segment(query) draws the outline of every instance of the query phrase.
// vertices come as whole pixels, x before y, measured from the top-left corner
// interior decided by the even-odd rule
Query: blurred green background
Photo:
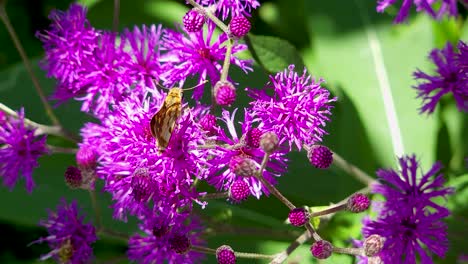
[[[379,167],[396,167],[395,157],[370,45],[375,40],[380,46],[394,101],[406,154],[417,154],[425,170],[438,159],[445,164],[444,173],[449,184],[457,188],[457,193],[446,202],[454,214],[447,221],[449,225],[450,250],[445,260],[436,259],[436,263],[456,263],[460,254],[466,253],[468,185],[468,176],[463,158],[468,156],[468,123],[466,115],[458,112],[451,97],[444,99],[432,116],[421,116],[417,113],[420,102],[411,86],[416,84],[411,76],[416,67],[426,71],[434,70],[426,55],[433,47],[441,48],[447,41],[468,40],[468,27],[466,10],[461,10],[460,18],[435,22],[423,14],[413,14],[407,24],[393,25],[392,20],[398,10],[394,8],[383,14],[375,13],[376,1],[362,0],[298,1],[262,1],[262,6],[252,14],[251,46],[258,60],[254,72],[246,76],[238,71],[233,71],[233,78],[241,83],[239,89],[240,105],[245,106],[248,100],[242,88],[264,86],[268,73],[284,69],[288,64],[305,65],[313,76],[325,78],[325,84],[339,99],[334,108],[331,122],[327,126],[328,136],[323,140],[325,144],[372,176]],[[39,237],[47,235],[45,231],[37,226],[39,219],[48,217],[46,208],[55,209],[60,198],[77,199],[92,222],[92,212],[88,194],[83,191],[70,191],[63,182],[63,173],[68,166],[74,164],[74,156],[62,154],[40,158],[40,167],[33,174],[38,187],[30,195],[25,192],[23,182],[19,182],[13,192],[0,187],[0,263],[32,263],[49,250],[47,244],[26,246]],[[288,211],[279,201],[272,197],[259,200],[252,198],[237,206],[221,201],[211,201],[206,211],[211,218],[208,228],[217,226],[223,231],[207,238],[210,247],[215,248],[222,244],[230,244],[235,250],[271,254],[283,250],[302,231],[284,224]],[[278,188],[297,205],[320,206],[341,200],[365,186],[338,168],[320,171],[309,165],[305,153],[294,152],[289,155],[291,161],[288,173],[279,179]],[[0,101],[13,109],[25,108],[27,117],[37,122],[48,124],[48,120],[15,48],[3,25],[0,25]],[[34,36],[36,31],[49,26],[48,13],[55,8],[65,10],[71,1],[57,0],[9,0],[6,7],[9,16],[44,88],[49,95],[54,88],[54,81],[48,78],[36,65],[43,55],[41,44]],[[136,0],[130,1],[122,0],[120,4],[119,29],[159,22],[169,28],[180,22],[188,7],[181,1]],[[359,238],[361,218],[366,214],[353,215],[344,213],[320,224],[319,234],[336,245],[347,246],[351,237]],[[96,263],[126,263],[124,242],[106,237],[95,244]],[[89,7],[88,16],[93,26],[100,29],[111,29],[113,16],[113,0],[80,1]],[[55,108],[57,115],[69,129],[78,132],[83,123],[93,119],[80,111],[78,102],[71,102]],[[111,219],[110,198],[106,193],[98,192],[106,226],[130,234],[136,230],[136,221],[120,222]],[[290,263],[315,263],[308,250],[311,244],[306,244],[295,251],[289,259]],[[354,263],[352,257],[336,255],[320,263]],[[49,142],[59,145],[67,143],[50,136]],[[265,263],[267,262],[241,259],[237,263]],[[214,256],[207,256],[206,263],[215,263]]]

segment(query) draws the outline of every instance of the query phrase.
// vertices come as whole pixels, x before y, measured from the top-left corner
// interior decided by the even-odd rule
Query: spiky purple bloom
[[[253,128],[253,122],[252,117],[249,112],[245,111],[244,120],[241,124],[242,130],[242,136],[238,137],[234,124],[234,120],[237,109],[235,109],[231,115],[228,111],[223,111],[221,120],[225,123],[229,134],[224,133],[224,131],[220,131],[217,141],[229,147],[224,147],[220,146],[211,151],[212,157],[209,161],[212,166],[207,181],[219,190],[228,190],[236,180],[242,180],[248,184],[251,194],[258,198],[264,193],[268,195],[268,191],[255,176],[244,175],[246,171],[251,171],[252,169],[242,169],[242,173],[234,171],[233,162],[237,160],[246,164],[253,164],[254,167],[253,170],[258,170],[265,153],[261,148],[249,146],[246,142],[246,137]],[[283,148],[271,154],[265,170],[262,175],[267,181],[274,185],[276,184],[276,178],[286,171],[286,163],[287,159],[284,155],[288,152]]]
[[[3,180],[3,184],[12,190],[19,178],[24,178],[26,183],[26,190],[31,193],[35,185],[32,175],[33,170],[39,166],[38,158],[48,153],[46,145],[46,136],[35,136],[36,129],[29,127],[25,124],[25,117],[24,110],[22,107],[17,118],[6,116],[0,117],[0,176]]]
[[[128,255],[129,259],[143,264],[158,263],[185,263],[189,264],[194,263],[200,263],[204,256],[203,254],[193,251],[189,251],[183,254],[183,252],[175,252],[183,246],[181,242],[185,242],[181,238],[188,238],[189,243],[192,245],[204,246],[205,242],[201,240],[200,235],[202,228],[199,222],[195,219],[186,215],[180,215],[170,216],[162,214],[163,215],[154,215],[149,217],[145,217],[144,223],[138,226],[146,235],[136,234],[129,239],[129,248]],[[154,233],[155,228],[160,229],[161,225],[168,226],[168,232],[157,236]],[[184,223],[188,221],[188,224]]]
[[[434,0],[403,0],[402,5],[395,19],[394,18],[394,23],[400,23],[406,20],[409,14],[412,4],[414,4],[417,12],[423,11],[429,14],[434,18],[439,19],[446,14],[449,16],[458,16],[457,5],[457,0],[440,0],[442,1]],[[388,7],[394,4],[397,0],[378,0],[377,7],[377,12],[383,12]],[[433,5],[439,5],[437,2],[439,2],[440,6],[438,10],[434,10]]]
[[[264,88],[259,90],[250,88],[246,88],[249,94],[254,100],[250,103],[252,112],[260,121],[259,129],[275,131],[279,137],[287,139],[291,149],[294,144],[300,150],[303,144],[311,145],[322,140],[322,136],[327,133],[324,128],[331,114],[331,102],[336,101],[336,98],[330,98],[330,92],[320,86],[322,80],[316,81],[309,75],[305,68],[302,75],[294,71],[294,65],[290,65],[288,68],[274,76],[270,76],[270,82]]]
[[[230,16],[237,16],[242,15],[250,17],[252,10],[260,6],[260,3],[256,0],[194,0],[204,6],[214,6],[216,9],[216,14],[221,16],[223,20],[224,20]]]
[[[468,80],[466,77],[466,69],[463,71],[456,62],[457,55],[452,45],[448,42],[442,50],[436,49],[432,50],[428,58],[433,61],[437,68],[437,74],[433,76],[425,73],[418,69],[414,74],[415,79],[421,82],[416,86],[414,86],[418,93],[418,98],[422,98],[423,102],[423,105],[420,110],[421,113],[426,113],[430,114],[434,111],[437,104],[443,95],[450,93],[452,93],[455,99],[457,106],[460,111],[468,111]]]
[[[167,52],[161,56],[160,61],[166,64],[167,69],[163,75],[164,84],[171,87],[179,83],[183,84],[188,77],[198,75],[198,84],[202,84],[208,78],[213,85],[220,80],[220,74],[226,51],[226,47],[225,43],[229,38],[224,32],[218,36],[214,36],[215,25],[209,22],[205,36],[205,31],[200,31],[193,33],[175,31],[168,29],[164,30],[162,46],[161,49]],[[231,65],[237,65],[246,73],[251,70],[252,60],[243,60],[236,57],[236,53],[246,50],[247,46],[244,44],[235,43],[232,49]],[[193,98],[198,101],[203,96],[204,85],[201,85],[194,89]]]
[[[68,11],[52,10],[48,18],[53,21],[48,30],[36,33],[36,37],[43,42],[43,46],[45,51],[45,57],[40,64],[43,69],[47,71],[47,77],[57,78],[58,82],[54,97],[62,101],[66,100],[82,93],[86,88],[80,85],[81,72],[83,71],[83,62],[91,60],[94,56],[94,51],[98,47],[99,43],[100,32],[92,27],[86,17],[87,9],[77,4],[71,4]]]
[[[419,165],[414,155],[400,158],[399,163],[401,169],[399,173],[393,170],[379,170],[377,174],[381,182],[373,187],[373,192],[383,195],[386,199],[378,208],[379,215],[376,220],[366,222],[363,227],[364,238],[374,234],[379,235],[385,239],[384,247],[379,256],[386,263],[402,262],[411,264],[416,262],[418,254],[422,264],[433,263],[432,258],[428,251],[435,253],[438,257],[443,257],[448,249],[447,227],[442,220],[450,214],[449,210],[443,206],[437,204],[433,199],[446,197],[453,192],[453,188],[443,187],[444,181],[443,174],[437,174],[441,167],[440,163],[436,163],[430,170],[422,175],[418,175]]]
[[[459,41],[458,46],[458,48],[459,52],[456,60],[461,72],[462,77],[468,84],[468,45],[463,41]]]
[[[56,211],[49,211],[49,219],[40,221],[40,225],[46,228],[50,236],[45,237],[33,242],[34,243],[38,243],[47,242],[52,250],[52,251],[45,255],[41,256],[41,261],[52,257],[59,263],[91,263],[93,256],[93,251],[91,245],[97,240],[96,231],[93,225],[84,223],[84,216],[81,216],[75,200],[71,204],[67,204],[65,200],[62,199]]]
[[[132,80],[132,85],[136,85],[135,89],[145,92],[145,89],[151,88],[155,88],[155,82],[159,81],[159,78],[163,70],[163,66],[160,65],[159,60],[160,53],[159,48],[162,31],[161,25],[153,25],[147,26],[144,25],[140,28],[135,26],[133,30],[125,29],[121,36],[121,40],[124,44],[121,48],[133,58],[127,63],[128,70],[126,73],[130,75]]]
[[[87,125],[82,131],[85,144],[96,144],[100,149],[99,157],[98,176],[105,180],[105,189],[112,194],[115,201],[114,208],[114,217],[125,220],[127,211],[133,215],[138,215],[151,204],[150,200],[155,201],[154,206],[168,206],[176,210],[184,207],[191,208],[193,201],[198,201],[199,194],[192,186],[195,177],[202,178],[206,177],[206,162],[205,151],[196,149],[198,144],[203,144],[203,133],[194,120],[197,120],[197,108],[184,107],[185,111],[179,119],[178,124],[172,134],[168,147],[163,153],[159,153],[156,141],[152,136],[149,127],[152,116],[160,109],[164,96],[155,94],[152,98],[144,98],[132,95],[117,106],[112,113],[107,115],[99,126]],[[149,190],[146,186],[152,186]]]

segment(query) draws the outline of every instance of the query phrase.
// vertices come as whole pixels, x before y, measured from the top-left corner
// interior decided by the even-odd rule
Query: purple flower
[[[165,73],[163,74],[164,84],[171,87],[178,83],[182,85],[188,77],[192,76],[199,75],[199,79],[198,84],[201,84],[209,78],[212,84],[218,83],[226,51],[225,43],[228,39],[227,34],[220,34],[215,41],[212,40],[215,28],[214,23],[208,23],[208,29],[204,37],[204,30],[194,33],[183,33],[167,29],[164,30],[162,45],[161,50],[167,51],[160,56],[160,61],[166,63],[165,67],[167,67]],[[247,49],[247,45],[235,43],[232,49],[231,64],[236,65],[246,72],[251,71],[252,60],[242,60],[235,57],[236,53]],[[203,96],[203,90],[204,86],[201,85],[194,89],[193,98],[197,100]]]
[[[203,254],[193,251],[189,251],[184,254],[177,253],[179,245],[176,244],[180,238],[188,239],[188,245],[196,245],[201,246],[205,244],[200,238],[202,227],[197,219],[192,216],[189,219],[188,215],[182,215],[178,214],[170,217],[166,214],[162,213],[158,215],[149,215],[145,216],[144,221],[139,227],[144,233],[144,235],[136,234],[129,239],[129,248],[128,255],[129,259],[143,264],[158,263],[185,263],[189,264],[194,263],[200,263],[204,256]],[[183,223],[188,221],[188,225]]]
[[[133,59],[129,63],[128,68],[129,68],[128,72],[137,86],[141,86],[143,90],[147,87],[154,87],[154,82],[159,80],[159,76],[161,73],[162,67],[159,63],[159,47],[161,35],[161,25],[152,25],[148,27],[143,24],[142,28],[134,27],[133,31],[126,29],[122,35],[122,40],[125,44],[123,51],[129,53]]]
[[[34,134],[38,131],[25,125],[25,120],[24,109],[22,108],[18,113],[18,118],[3,116],[0,119],[0,177],[3,178],[3,184],[12,190],[16,184],[18,178],[23,177],[26,182],[26,189],[30,194],[35,185],[32,175],[33,169],[39,166],[38,159],[41,156],[48,153],[46,145],[46,136],[38,137]]]
[[[403,2],[399,12],[394,20],[395,23],[400,23],[406,20],[409,15],[410,9],[413,3],[416,7],[416,12],[424,11],[429,14],[436,19],[440,19],[444,14],[448,14],[450,16],[457,16],[458,13],[457,8],[457,0],[444,0],[440,1],[434,0],[403,0]],[[394,4],[397,0],[378,0],[377,7],[377,12],[382,12],[388,7]],[[440,7],[437,12],[433,8],[434,3],[439,6],[438,2],[440,2]]]
[[[416,80],[420,81],[419,85],[413,87],[418,91],[418,97],[422,98],[423,102],[420,112],[423,113],[432,113],[442,96],[451,92],[453,95],[460,111],[468,111],[468,79],[466,79],[466,71],[461,70],[455,60],[457,55],[454,51],[453,46],[448,42],[442,50],[435,49],[430,53],[429,57],[435,64],[437,68],[437,74],[433,76],[425,73],[418,69],[414,74]]]
[[[215,6],[217,15],[221,15],[224,21],[230,15],[232,17],[242,15],[247,16],[251,16],[252,9],[255,9],[260,6],[259,2],[255,0],[197,0],[195,1],[204,6],[211,6],[211,5]]]
[[[457,63],[460,69],[463,80],[464,78],[465,84],[468,83],[468,46],[465,42],[461,41],[459,41],[458,45],[459,53],[457,57]]]
[[[301,149],[303,144],[313,144],[322,141],[322,137],[326,132],[324,128],[331,114],[330,110],[332,107],[330,103],[337,100],[334,98],[330,98],[330,92],[320,86],[322,80],[317,82],[307,74],[306,68],[301,76],[294,71],[294,65],[290,65],[284,72],[277,73],[275,76],[270,76],[271,83],[268,83],[267,86],[260,90],[249,88],[247,90],[254,101],[250,103],[252,113],[260,122],[259,128],[276,132],[279,137],[287,139],[290,147],[296,145],[298,149]]]
[[[167,148],[161,155],[158,151],[156,139],[152,137],[149,126],[151,118],[159,109],[164,99],[162,95],[155,94],[152,98],[141,99],[142,96],[132,95],[127,98],[117,106],[112,113],[107,115],[100,125],[87,125],[82,132],[84,143],[98,146],[99,162],[97,170],[99,177],[105,180],[105,189],[112,194],[115,201],[114,208],[114,217],[125,220],[127,211],[134,215],[139,215],[142,211],[150,206],[150,201],[154,201],[154,206],[168,206],[176,210],[183,207],[191,208],[193,200],[203,205],[198,199],[199,194],[192,186],[195,177],[202,178],[206,177],[206,151],[197,150],[197,144],[203,144],[203,135],[197,124],[198,111],[205,111],[201,107],[191,108],[184,106],[185,111],[179,119],[177,127],[173,132]]]
[[[260,168],[260,165],[265,154],[262,149],[249,143],[247,139],[249,132],[255,129],[252,123],[252,118],[249,113],[245,111],[244,121],[241,123],[242,127],[242,137],[239,137],[234,126],[234,120],[237,109],[235,109],[231,116],[227,110],[223,111],[221,120],[225,122],[229,134],[225,134],[223,130],[219,131],[217,141],[226,145],[219,146],[212,151],[212,157],[208,162],[213,165],[210,170],[210,175],[207,180],[210,184],[214,186],[219,190],[229,190],[232,184],[237,180],[242,180],[248,184],[251,194],[258,198],[264,193],[268,195],[268,191],[252,173]],[[266,167],[263,176],[267,181],[274,185],[276,184],[276,178],[286,171],[286,163],[287,159],[284,155],[288,152],[283,148],[272,153]]]
[[[52,257],[59,263],[71,263],[76,264],[87,263],[91,263],[93,256],[91,245],[97,240],[95,228],[92,224],[87,224],[83,223],[84,217],[79,215],[79,211],[75,200],[69,206],[63,198],[58,206],[56,212],[49,211],[49,219],[40,221],[40,225],[46,228],[50,236],[45,237],[31,243],[38,243],[47,242],[52,250],[52,251],[45,255],[41,256],[41,261]]]
[[[83,62],[90,60],[94,57],[94,50],[98,47],[100,32],[92,27],[86,17],[87,9],[77,4],[71,4],[69,8],[66,12],[55,10],[51,11],[49,18],[53,21],[49,29],[42,32],[37,32],[35,36],[43,42],[45,53],[45,59],[41,61],[42,68],[47,71],[47,76],[57,78],[58,84],[54,97],[62,101],[66,100],[82,93],[86,89],[79,84],[83,67]]]
[[[378,170],[377,174],[381,182],[373,187],[373,192],[383,195],[386,200],[378,205],[378,216],[376,220],[365,222],[363,233],[366,238],[373,234],[377,234],[385,238],[385,244],[380,256],[384,263],[416,263],[416,255],[419,255],[422,264],[432,263],[432,257],[428,254],[428,250],[443,258],[448,248],[447,228],[442,219],[450,215],[449,209],[436,203],[433,199],[444,198],[454,192],[452,188],[443,187],[444,179],[442,175],[437,173],[442,168],[438,162],[426,173],[421,176],[418,175],[419,165],[414,155],[400,158],[399,163],[401,170],[398,174],[395,170]]]

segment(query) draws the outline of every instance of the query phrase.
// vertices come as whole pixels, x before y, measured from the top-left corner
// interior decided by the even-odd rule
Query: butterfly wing
[[[177,120],[181,114],[181,106],[180,102],[175,102],[168,106],[164,104],[159,111],[155,114],[151,120],[150,127],[151,125],[151,131],[152,135],[156,138],[160,153],[165,150],[170,140],[173,131],[177,122]]]

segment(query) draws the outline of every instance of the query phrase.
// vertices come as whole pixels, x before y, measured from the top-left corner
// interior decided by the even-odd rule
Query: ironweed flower
[[[186,214],[179,214],[172,216],[163,213],[159,215],[148,215],[144,218],[144,222],[138,226],[144,233],[144,235],[136,234],[129,239],[129,248],[128,255],[129,259],[143,264],[156,263],[199,263],[204,258],[203,254],[194,251],[182,252],[190,249],[190,245],[204,245],[205,243],[200,237],[202,227],[199,221],[191,215],[190,219]]]
[[[447,228],[442,220],[450,214],[449,210],[433,201],[434,198],[444,198],[453,193],[453,189],[444,187],[444,177],[437,172],[442,168],[438,162],[426,173],[421,176],[418,175],[419,165],[414,155],[401,157],[398,161],[402,170],[398,173],[393,170],[380,170],[376,172],[381,182],[373,187],[373,192],[383,195],[386,200],[378,205],[378,216],[376,220],[365,222],[363,228],[364,238],[374,234],[379,235],[385,239],[384,249],[379,253],[380,258],[386,263],[402,262],[407,263],[416,263],[418,254],[422,264],[433,263],[429,251],[435,253],[438,257],[443,257],[448,249]]]
[[[287,139],[290,149],[295,145],[300,150],[303,144],[311,145],[318,142],[322,141],[322,136],[327,132],[323,129],[329,120],[330,111],[332,107],[331,102],[336,101],[336,97],[331,99],[329,91],[320,86],[321,80],[317,82],[304,70],[302,76],[294,71],[295,66],[291,64],[288,68],[274,76],[270,76],[270,82],[264,88],[259,90],[251,88],[247,88],[249,95],[255,100],[250,103],[250,110],[259,122],[259,128],[276,132],[279,137]]]
[[[226,125],[228,134],[221,130],[216,141],[226,145],[220,146],[211,151],[211,158],[208,162],[212,165],[210,169],[210,174],[207,179],[208,182],[220,190],[229,190],[233,183],[241,179],[248,184],[251,194],[259,199],[262,193],[269,195],[267,188],[253,175],[259,168],[265,153],[258,145],[256,147],[248,144],[246,138],[250,131],[254,129],[252,118],[248,111],[245,111],[244,120],[241,124],[243,137],[239,137],[234,126],[234,120],[237,109],[235,109],[232,114],[225,110],[222,113],[222,120]],[[267,181],[274,185],[276,184],[276,178],[286,171],[286,163],[287,159],[284,155],[288,152],[283,148],[271,154],[265,170],[262,175]]]
[[[256,0],[194,0],[201,5],[206,6],[214,6],[216,9],[216,14],[221,16],[224,21],[227,18],[231,15],[231,17],[238,16],[242,15],[250,17],[252,10],[258,8],[261,4]]]
[[[112,113],[107,115],[100,125],[87,125],[82,131],[85,144],[96,144],[99,148],[99,165],[97,169],[98,176],[106,181],[105,189],[112,194],[115,201],[114,208],[114,217],[125,220],[127,211],[133,215],[139,215],[141,211],[150,205],[152,200],[160,206],[169,205],[174,209],[185,207],[191,208],[193,200],[197,201],[199,194],[192,186],[195,177],[202,178],[206,177],[206,158],[205,152],[197,149],[197,144],[203,144],[203,135],[201,130],[193,119],[198,116],[197,111],[204,111],[203,107],[193,108],[185,107],[186,110],[179,119],[177,127],[173,132],[168,146],[163,153],[159,153],[156,141],[152,136],[149,127],[152,116],[156,113],[163,101],[163,96],[155,94],[152,98],[142,98],[138,96],[131,95],[118,105]]]
[[[443,0],[439,1],[435,0],[404,0],[396,17],[394,20],[394,23],[401,23],[406,20],[409,15],[412,4],[414,4],[417,12],[423,11],[427,13],[433,17],[439,19],[446,14],[449,16],[457,16],[458,13],[457,8],[457,0]],[[377,12],[384,12],[385,9],[394,4],[397,0],[378,0],[377,7]],[[434,10],[434,5],[440,6],[438,10]]]
[[[432,50],[428,58],[432,60],[437,68],[437,74],[433,76],[425,73],[418,69],[414,74],[415,79],[421,82],[416,86],[414,86],[418,93],[418,97],[423,99],[423,105],[420,110],[421,113],[427,113],[429,114],[433,112],[442,96],[449,93],[452,93],[455,99],[457,106],[460,111],[468,111],[468,87],[467,68],[460,68],[460,64],[456,60],[458,55],[454,50],[453,45],[448,42],[442,50],[436,49]],[[460,63],[464,61],[466,66],[466,58],[464,59],[460,59]],[[463,48],[463,44],[459,46]],[[465,54],[461,56],[467,56]]]
[[[91,245],[97,240],[96,231],[93,225],[84,223],[84,216],[80,216],[76,201],[74,201],[70,204],[66,203],[65,199],[62,199],[55,212],[51,211],[49,213],[49,219],[40,221],[40,225],[46,228],[49,233],[49,236],[45,237],[31,243],[38,243],[47,242],[52,250],[52,251],[47,254],[41,256],[41,261],[52,257],[59,263],[91,263],[93,256],[93,251]]]
[[[26,190],[31,193],[35,185],[32,175],[33,170],[39,166],[38,158],[48,153],[46,145],[46,136],[35,136],[36,129],[28,127],[25,123],[25,117],[24,110],[22,107],[17,118],[14,117],[4,116],[0,118],[0,176],[3,180],[3,184],[12,190],[20,177],[24,178],[26,183]]]
[[[181,32],[168,29],[164,29],[161,50],[166,51],[160,56],[160,61],[165,64],[166,70],[162,77],[166,86],[171,87],[178,83],[183,84],[188,77],[197,75],[199,76],[198,85],[195,89],[192,97],[197,100],[203,96],[204,83],[208,78],[212,84],[216,84],[219,80],[223,62],[225,58],[226,48],[225,43],[229,38],[224,32],[218,36],[214,36],[215,25],[208,22],[207,31],[202,30],[194,33]],[[243,60],[236,57],[236,53],[246,50],[247,46],[244,44],[235,43],[232,49],[231,64],[236,65],[246,73],[251,70],[252,60]]]

